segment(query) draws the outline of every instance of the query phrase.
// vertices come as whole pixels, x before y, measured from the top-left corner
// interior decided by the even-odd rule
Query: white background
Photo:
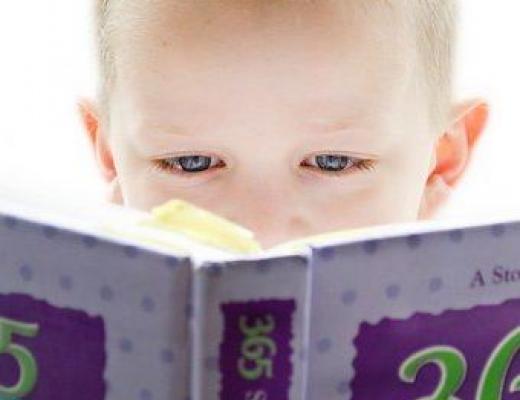
[[[99,201],[104,198],[104,186],[99,176],[76,110],[76,101],[79,96],[94,94],[95,85],[93,48],[91,39],[90,0],[18,0],[0,2],[0,122],[0,195],[10,189],[32,194],[33,199],[41,193],[54,197]],[[520,114],[517,97],[520,90],[520,54],[518,43],[520,36],[520,3],[512,0],[461,0],[462,9],[460,22],[457,73],[457,98],[480,96],[488,99],[491,105],[491,120],[472,160],[470,169],[444,210],[439,214],[439,218],[453,218],[512,213],[520,215]]]

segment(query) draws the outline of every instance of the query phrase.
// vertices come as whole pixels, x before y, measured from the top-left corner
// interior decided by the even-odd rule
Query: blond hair
[[[407,13],[412,34],[416,36],[415,46],[419,57],[419,69],[422,85],[427,92],[429,100],[431,121],[434,129],[443,129],[447,125],[452,99],[452,82],[454,58],[454,52],[456,41],[457,0],[352,0],[357,1],[370,13],[370,3],[376,2],[390,7],[405,6]],[[117,28],[116,13],[116,5],[121,5],[129,0],[95,0],[95,12],[96,44],[100,76],[98,92],[98,97],[102,113],[107,113],[109,93],[116,76],[114,57],[114,50],[111,39]],[[153,2],[153,0],[137,0],[132,3],[137,12],[141,10],[140,5]],[[322,1],[320,0],[291,0],[296,1]]]

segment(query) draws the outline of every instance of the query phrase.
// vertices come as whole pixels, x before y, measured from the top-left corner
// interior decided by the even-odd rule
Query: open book
[[[65,206],[55,210],[15,199],[0,201],[0,400],[99,400],[103,399],[174,400],[301,400],[475,399],[480,400],[515,399],[520,388],[520,260],[520,223],[507,219],[463,223],[421,222],[313,236],[262,251],[251,232],[177,200],[147,213],[116,207]]]

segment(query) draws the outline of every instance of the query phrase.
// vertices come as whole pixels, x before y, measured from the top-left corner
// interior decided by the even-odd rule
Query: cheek
[[[119,174],[123,197],[125,201],[126,206],[144,211],[148,211],[174,198],[176,198],[191,202],[195,201],[195,196],[190,196],[191,191],[188,189],[182,189],[175,186],[168,182],[169,177],[162,177],[149,169],[149,166],[142,165],[142,163],[138,163],[134,164],[130,162],[126,166],[122,168]]]
[[[326,231],[358,228],[395,222],[403,219],[406,209],[399,200],[397,193],[388,186],[376,179],[373,180],[374,185],[369,187],[351,192],[351,191],[338,192],[322,201],[319,207],[315,210],[313,223],[317,225],[315,230]]]
[[[386,167],[378,185],[378,195],[374,197],[378,199],[378,207],[385,212],[387,218],[391,223],[393,218],[397,221],[407,221],[416,220],[418,211],[423,193],[425,189],[428,176],[428,171],[431,153],[431,148],[427,144],[420,146],[415,146],[407,147],[408,151],[402,152],[397,156],[392,158],[386,163]]]
[[[415,220],[426,178],[429,164],[429,153],[426,146],[420,151],[396,153],[381,160],[376,171],[363,173],[366,177],[341,179],[336,187],[326,184],[321,189],[316,186],[297,189],[289,184],[285,185],[283,200],[271,206],[278,209],[285,209],[289,212],[297,203],[301,214],[296,217],[306,220],[304,224],[295,220],[293,225],[312,226],[312,231],[319,232]],[[150,162],[136,154],[126,142],[115,143],[114,159],[126,206],[146,211],[173,198],[180,198],[216,212],[225,210],[227,215],[236,215],[236,199],[246,195],[237,182],[212,182],[202,187],[182,188],[171,183],[173,178],[150,171]],[[258,217],[250,214],[245,220]],[[220,204],[214,200],[219,198],[224,204]]]
[[[151,163],[138,159],[129,158],[121,164],[121,168],[118,173],[121,184],[122,192],[126,206],[144,211],[148,211],[155,207],[175,198],[184,200],[201,207],[216,211],[215,208],[216,199],[220,199],[222,194],[222,185],[212,183],[199,185],[187,186],[179,185],[174,183],[176,178],[152,169]]]
[[[318,230],[327,230],[357,228],[367,226],[413,221],[417,219],[421,199],[427,177],[428,163],[423,161],[428,157],[410,157],[402,156],[384,160],[379,163],[377,172],[369,172],[370,179],[366,178],[366,186],[353,189],[350,185],[349,179],[345,179],[344,183],[321,196],[321,200],[315,210],[314,222],[319,225]]]
[[[112,153],[119,183],[120,184],[125,206],[144,211],[148,211],[155,206],[167,200],[171,197],[167,188],[163,185],[157,185],[156,180],[152,176],[149,162],[136,154],[133,150],[128,142],[122,137],[115,137],[112,146]]]

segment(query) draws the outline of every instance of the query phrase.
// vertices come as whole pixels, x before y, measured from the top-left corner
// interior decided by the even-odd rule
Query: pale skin
[[[79,102],[81,115],[103,177],[110,186],[110,201],[146,211],[175,197],[185,200],[221,215],[253,231],[265,248],[298,237],[331,231],[430,218],[440,209],[464,174],[488,118],[488,106],[482,99],[469,100],[453,105],[448,124],[440,131],[434,131],[428,118],[426,93],[413,87],[415,54],[398,39],[394,25],[376,11],[369,17],[338,12],[333,3],[303,5],[300,1],[273,10],[248,0],[240,7],[207,7],[187,6],[170,12],[167,6],[142,32],[129,26],[119,34],[128,44],[121,43],[116,64],[117,76],[111,94],[110,125],[100,118],[99,105],[85,98]]]

